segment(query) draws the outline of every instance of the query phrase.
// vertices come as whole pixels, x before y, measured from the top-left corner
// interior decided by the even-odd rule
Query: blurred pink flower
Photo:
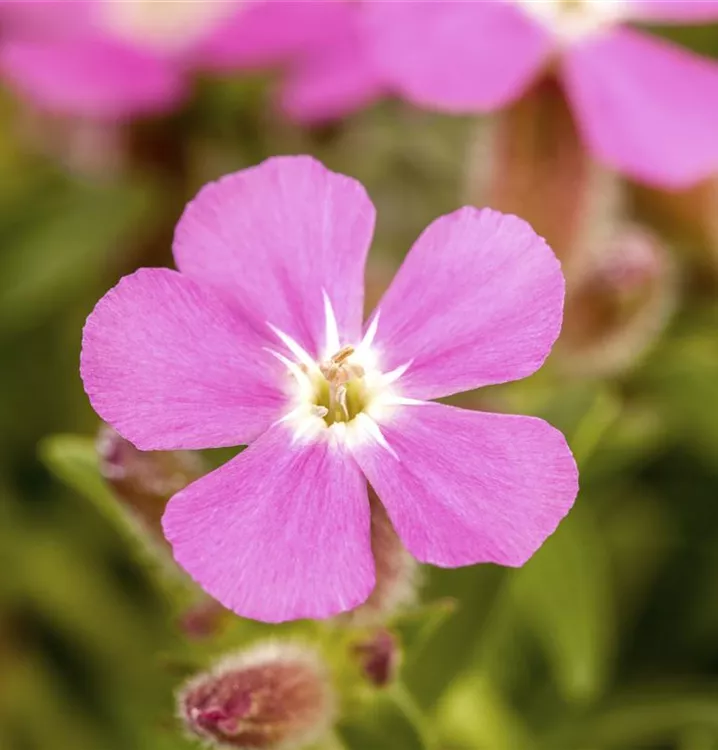
[[[38,0],[22,3],[0,0],[0,16],[4,30],[0,44],[0,75],[17,92],[41,108],[56,113],[100,119],[120,119],[170,110],[184,100],[190,91],[194,72],[226,72],[286,65],[290,73],[280,95],[287,111],[300,120],[316,120],[341,115],[370,102],[380,91],[379,83],[359,51],[355,4],[337,0],[308,0],[301,2],[274,0]]]
[[[362,325],[364,265],[374,227],[375,209],[359,182],[329,171],[308,156],[275,158],[207,185],[187,207],[175,233],[174,254],[179,271],[145,268],[121,280],[97,305],[84,330],[81,375],[96,412],[141,450],[199,449],[250,443],[238,457],[173,496],[162,523],[177,560],[213,597],[238,614],[266,621],[327,617],[360,605],[375,587],[367,481],[373,486],[404,546],[420,561],[448,567],[484,562],[521,566],[554,530],[578,492],[576,467],[562,434],[541,419],[469,411],[428,401],[470,389],[527,377],[541,366],[560,333],[565,282],[553,252],[522,219],[467,207],[433,222],[419,238],[366,326]]]
[[[674,23],[718,19],[718,2],[711,0],[489,0],[474,2],[448,0],[400,0],[396,2],[369,2],[366,7],[376,62],[386,79],[401,95],[419,105],[457,113],[492,111],[518,99],[546,68],[555,64],[584,140],[596,158],[628,176],[648,183],[675,188],[695,183],[718,170],[718,64],[661,39],[622,25],[629,20]]]

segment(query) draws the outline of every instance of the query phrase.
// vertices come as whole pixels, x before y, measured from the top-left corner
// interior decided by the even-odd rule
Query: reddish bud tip
[[[103,425],[99,430],[96,442],[100,471],[117,496],[133,510],[151,531],[162,538],[160,521],[167,499],[205,473],[205,468],[199,455],[186,451],[158,452],[145,452],[137,449],[108,425]]]
[[[206,638],[215,635],[220,629],[223,621],[228,612],[220,603],[207,596],[186,610],[180,618],[179,623],[180,628],[189,638],[198,639]]]
[[[315,652],[290,644],[270,643],[259,645],[241,653],[224,658],[208,672],[196,676],[185,685],[178,694],[178,707],[181,718],[190,731],[223,747],[251,750],[274,750],[301,747],[318,739],[330,727],[334,712],[334,697],[325,668]]]
[[[384,687],[393,681],[398,670],[400,659],[400,650],[396,637],[389,631],[382,629],[372,634],[372,636],[355,645],[354,651],[359,660],[362,672],[368,681],[377,687]]]

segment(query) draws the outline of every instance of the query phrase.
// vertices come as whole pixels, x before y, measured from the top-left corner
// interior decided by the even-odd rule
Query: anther
[[[337,365],[341,365],[345,361],[355,352],[355,348],[349,345],[344,347],[331,357],[331,361]]]

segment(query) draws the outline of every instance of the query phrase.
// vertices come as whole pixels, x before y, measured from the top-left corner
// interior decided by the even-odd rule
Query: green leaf
[[[432,750],[433,744],[425,735],[425,720],[414,706],[412,697],[408,697],[403,687],[394,685],[391,689],[372,693],[363,705],[363,710],[344,717],[337,728],[337,734],[349,750],[398,750]]]
[[[122,524],[126,522],[125,515],[116,499],[100,474],[98,458],[94,439],[86,436],[58,434],[45,439],[40,443],[39,452],[42,461],[57,477],[95,504],[100,512],[114,523]]]
[[[497,566],[484,565],[452,570],[429,570],[430,580],[425,592],[426,598],[430,600],[435,596],[453,599],[459,604],[452,613],[445,612],[439,625],[429,637],[415,659],[408,650],[406,664],[403,673],[406,684],[411,685],[412,691],[420,705],[424,707],[434,706],[443,691],[469,663],[467,657],[480,636],[506,575],[506,570]]]
[[[698,727],[686,731],[681,736],[678,750],[718,750],[718,731],[714,729],[707,729],[702,727]]]
[[[197,588],[178,568],[167,553],[126,507],[121,504],[106,484],[100,473],[96,448],[93,438],[74,435],[55,435],[42,440],[39,449],[40,458],[50,471],[92,503],[95,508],[115,529],[125,541],[132,556],[149,573],[155,584],[175,606],[183,607],[195,600]]]
[[[573,750],[578,747],[589,747],[607,750],[651,748],[660,743],[674,742],[690,729],[696,727],[718,733],[718,688],[678,685],[671,688],[637,688],[616,697],[609,703],[587,716],[574,720],[544,739],[541,746],[546,750]]]
[[[441,727],[442,738],[453,747],[469,750],[533,750],[535,742],[520,717],[505,701],[487,678],[476,674],[470,674],[453,684],[442,698],[438,711],[438,721]]]
[[[110,260],[121,252],[126,253],[131,234],[137,235],[139,226],[147,225],[148,210],[152,205],[152,193],[144,184],[66,185],[40,222],[36,216],[21,232],[11,235],[0,257],[0,334],[15,333],[35,324],[103,274]]]
[[[542,646],[561,694],[568,700],[580,702],[591,701],[604,690],[609,678],[614,655],[614,620],[612,590],[607,559],[598,533],[591,519],[587,505],[583,504],[575,509],[535,556],[513,578],[510,594],[521,618],[531,629]]]
[[[414,660],[418,658],[434,634],[455,611],[458,603],[452,599],[440,599],[440,600],[421,605],[402,614],[393,621],[392,628],[399,636],[401,644],[407,659]]]

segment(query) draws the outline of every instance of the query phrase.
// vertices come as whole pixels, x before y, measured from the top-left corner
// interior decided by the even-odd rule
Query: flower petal
[[[665,41],[623,27],[573,46],[563,59],[562,76],[582,134],[595,156],[617,170],[640,181],[669,188],[685,187],[711,175],[718,169],[718,64]]]
[[[541,367],[560,331],[565,287],[560,265],[549,247],[523,220],[487,209],[466,208],[434,221],[417,240],[378,307],[379,320],[375,343],[382,369],[387,372],[410,362],[408,370],[400,377],[401,395],[423,399],[436,398],[486,385],[521,379]]]
[[[318,357],[325,342],[325,293],[330,298],[340,331],[352,344],[360,338],[363,307],[363,276],[365,260],[373,232],[375,210],[364,189],[356,180],[329,171],[311,157],[274,157],[257,166],[223,178],[203,188],[186,210],[176,230],[174,249],[177,265],[183,272],[218,289],[262,335],[269,333],[269,323],[293,338],[312,354]]]
[[[310,123],[326,122],[352,113],[374,102],[384,94],[386,88],[370,56],[366,37],[360,28],[360,16],[357,4],[342,2],[339,6],[344,12],[337,16],[333,27],[323,27],[326,33],[295,60],[284,81],[281,101],[284,111],[297,121]]]
[[[167,269],[144,269],[124,278],[100,300],[84,325],[81,371],[86,391],[96,412],[141,450],[195,449],[245,444],[266,430],[281,414],[287,400],[281,389],[280,363],[261,349],[261,344],[226,305],[191,280]]]
[[[269,622],[306,618],[325,618],[358,606],[368,597],[374,585],[374,569],[370,541],[370,515],[366,482],[355,462],[340,447],[323,440],[303,444],[293,443],[291,431],[282,423],[272,428],[235,459],[181,491],[169,503],[163,519],[164,533],[173,546],[175,559],[208,593],[239,615]]]
[[[400,407],[381,428],[392,453],[375,444],[360,441],[353,448],[356,459],[387,510],[397,533],[410,552],[420,561],[450,567],[486,562],[515,566],[524,564],[554,530],[573,504],[578,489],[576,464],[561,432],[537,418],[477,412],[431,403],[417,406]]]
[[[651,22],[680,23],[699,23],[718,19],[718,0],[630,0],[629,8],[630,16],[637,20],[646,20]]]
[[[84,38],[70,38],[31,41],[7,39],[0,47],[0,75],[16,92],[41,108],[54,113],[74,115],[100,119],[119,119],[163,111],[179,103],[188,92],[181,71],[168,61],[110,39]]]
[[[19,2],[15,0],[0,0],[0,19],[4,38],[42,39],[77,38],[88,33],[96,25],[93,18],[97,0],[73,0],[71,4],[64,0],[34,0],[30,2]]]
[[[403,96],[416,104],[453,112],[471,112],[491,110],[500,107],[517,98],[528,86],[550,54],[554,43],[548,33],[524,14],[519,8],[503,2],[467,2],[463,0],[408,0],[401,2],[385,2],[367,3],[368,32],[373,40],[377,64],[389,83]]]
[[[197,52],[198,63],[211,69],[232,71],[238,68],[260,68],[290,62],[295,55],[305,53],[342,26],[345,15],[345,0],[303,0],[299,2],[268,0],[254,0],[250,2],[240,2],[238,11],[206,39]]]

